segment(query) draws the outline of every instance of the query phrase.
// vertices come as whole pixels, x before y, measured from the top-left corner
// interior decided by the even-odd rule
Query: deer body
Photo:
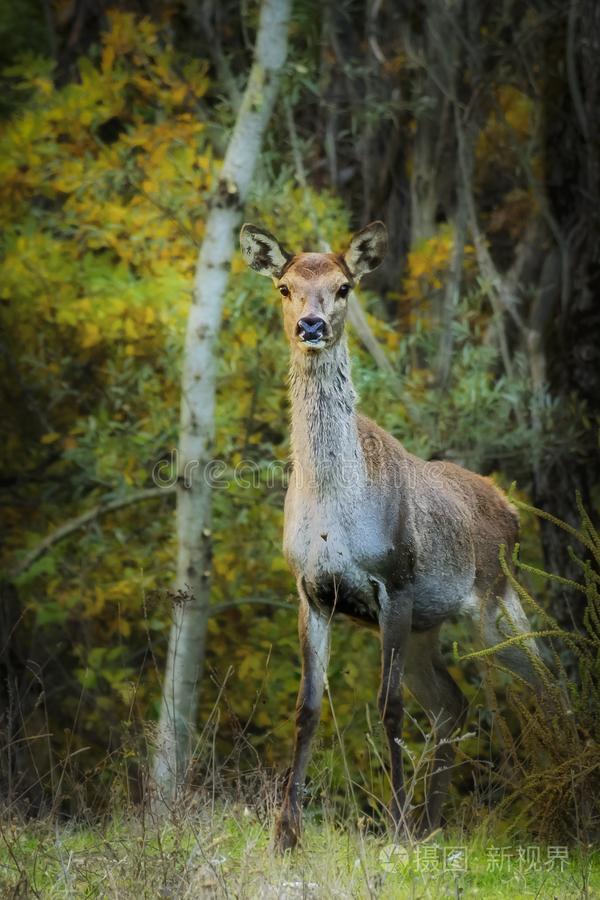
[[[289,256],[269,233],[248,225],[241,230],[242,251],[249,264],[263,274],[271,275],[283,296],[284,326],[291,348],[290,378],[292,473],[285,502],[284,553],[298,582],[302,676],[297,706],[296,737],[292,769],[278,823],[277,840],[280,849],[295,846],[300,830],[301,794],[310,755],[310,743],[318,723],[326,678],[331,620],[338,612],[379,631],[382,651],[379,708],[389,743],[393,792],[391,815],[397,832],[407,831],[401,752],[404,683],[429,715],[440,742],[421,820],[423,832],[438,826],[450,779],[453,751],[448,740],[465,719],[466,701],[447,670],[439,652],[439,628],[447,618],[463,613],[477,617],[488,645],[529,627],[516,595],[508,589],[497,558],[501,543],[511,552],[517,536],[517,513],[489,480],[449,463],[427,462],[407,452],[401,444],[372,421],[356,412],[344,327],[348,294],[357,279],[380,264],[385,248],[385,228],[376,222],[354,237],[345,256],[310,253]],[[536,679],[528,657],[520,648],[506,650],[503,662],[530,680]],[[503,595],[504,609],[497,606],[496,595]]]
[[[347,366],[346,342],[339,347],[338,376],[333,387],[329,361],[291,359],[292,454],[293,468],[285,506],[284,553],[297,578],[303,580],[305,592],[314,603],[377,627],[378,619],[376,580],[380,580],[395,594],[410,593],[413,630],[428,630],[451,616],[474,610],[477,556],[485,558],[485,547],[478,554],[470,510],[475,489],[504,515],[505,544],[514,543],[516,521],[511,509],[488,480],[469,473],[473,485],[462,489],[443,473],[459,467],[426,462],[407,452],[400,443],[354,409],[355,396]],[[308,430],[302,424],[313,423]]]

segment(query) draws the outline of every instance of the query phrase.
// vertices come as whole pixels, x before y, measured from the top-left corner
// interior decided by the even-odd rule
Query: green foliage
[[[547,465],[568,447],[576,448],[587,426],[585,404],[574,397],[563,400],[552,399],[547,392],[534,389],[527,360],[517,354],[511,374],[504,372],[498,347],[489,341],[490,320],[486,295],[474,286],[459,302],[452,326],[453,348],[448,385],[440,386],[435,369],[442,337],[442,326],[435,316],[422,311],[413,328],[398,336],[381,323],[377,327],[378,335],[394,352],[399,380],[390,400],[390,389],[384,374],[370,367],[359,367],[355,377],[364,410],[416,454],[428,458],[449,459],[475,471],[502,473],[507,482],[516,478],[521,482],[527,482],[533,460],[545,459]]]
[[[26,61],[10,70],[29,97],[0,138],[2,249],[2,328],[5,340],[0,368],[3,385],[2,410],[14,423],[1,451],[3,473],[20,501],[11,505],[6,561],[10,567],[15,551],[37,542],[42,533],[102,499],[151,484],[152,467],[174,440],[178,399],[178,359],[197,243],[203,228],[197,199],[211,189],[214,163],[194,108],[208,87],[203,65],[179,59],[151,22],[115,12],[95,59],[80,60],[78,81],[56,88],[49,67]],[[128,716],[132,680],[149,630],[163,634],[167,611],[147,624],[142,614],[143,593],[168,580],[173,558],[169,504],[157,519],[155,508],[135,508],[107,517],[73,539],[56,545],[22,578],[19,585],[31,625],[31,653],[40,655],[46,686],[58,692],[51,712],[56,748],[60,753],[63,730],[77,722],[75,745],[83,746]],[[141,688],[145,707],[154,697],[155,685]]]
[[[11,536],[3,560],[9,570],[45,532],[107,498],[152,485],[153,466],[169,459],[177,440],[179,358],[198,242],[218,163],[196,105],[209,86],[202,65],[180,58],[151,22],[115,12],[97,54],[80,62],[78,81],[57,89],[46,65],[12,68],[29,97],[1,138],[2,328],[8,338],[2,360],[3,413],[13,415],[13,428],[2,448],[2,468],[18,499],[8,513]],[[207,678],[199,721],[208,717],[230,666],[220,744],[226,753],[240,722],[246,724],[266,761],[287,757],[289,740],[272,734],[284,708],[293,709],[299,667],[294,605],[287,610],[238,604],[246,598],[284,603],[294,588],[281,555],[282,502],[287,454],[286,348],[280,332],[279,299],[237,259],[224,313],[215,458],[224,462],[228,475],[215,491],[213,599],[217,605],[237,604],[211,619]],[[49,716],[52,744],[33,744],[40,771],[49,770],[62,755],[86,748],[62,782],[64,803],[77,806],[75,782],[109,768],[95,769],[109,747],[120,743],[123,724],[155,714],[170,618],[170,603],[162,591],[170,585],[174,569],[173,508],[168,496],[106,515],[49,550],[17,580],[28,623],[28,652],[41,662],[41,685],[54,696],[49,710],[27,710],[27,734],[43,729],[42,714]],[[256,198],[250,215],[271,225],[291,247],[312,245],[311,220],[296,218],[300,194],[287,176]],[[338,200],[321,193],[313,199],[325,235],[337,244],[347,231],[347,217]],[[354,644],[371,643],[372,683],[359,694],[347,677],[339,700],[344,711],[375,696],[377,647],[370,637],[354,633]],[[269,328],[255,329],[256,312],[271,309]]]
[[[46,533],[104,500],[151,486],[154,466],[169,468],[177,437],[180,354],[196,258],[231,110],[207,65],[174,47],[169,28],[113,10],[98,45],[79,61],[74,79],[57,87],[52,62],[37,56],[12,59],[7,75],[19,105],[0,137],[0,223],[3,230],[0,291],[2,412],[13,424],[0,449],[6,491],[4,566],[10,571]],[[214,492],[213,614],[209,624],[207,677],[202,687],[196,777],[219,764],[235,779],[257,761],[280,768],[288,763],[299,669],[293,585],[281,554],[282,511],[288,448],[286,380],[287,350],[280,327],[279,299],[268,280],[258,278],[235,256],[225,307],[219,354],[216,459],[223,463],[223,476]],[[28,764],[54,802],[70,810],[111,801],[107,786],[124,766],[132,793],[146,747],[141,724],[156,715],[171,611],[167,590],[172,582],[175,554],[172,494],[99,517],[48,551],[15,581],[23,611],[23,658],[35,660],[37,668],[22,691],[29,703],[6,740],[31,738]],[[447,387],[441,389],[434,374],[441,341],[440,294],[455,239],[450,225],[442,225],[431,239],[410,252],[404,277],[388,295],[388,310],[377,295],[363,292],[371,326],[395,370],[397,382],[378,369],[355,335],[350,340],[362,409],[423,457],[443,456],[507,479],[529,475],[532,456],[576,443],[587,410],[576,399],[560,405],[533,389],[526,360],[519,356],[509,377],[489,336],[494,321],[467,247],[463,274],[466,287],[453,323],[454,352]],[[330,679],[332,695],[324,714],[310,790],[318,805],[324,792],[338,811],[351,805],[343,785],[354,778],[360,812],[377,819],[389,786],[378,752],[382,743],[375,706],[380,651],[375,636],[342,621],[335,629]],[[315,248],[321,239],[340,249],[350,230],[352,212],[334,191],[300,187],[283,113],[275,124],[245,217],[269,227],[289,249]],[[319,4],[300,4],[293,35],[298,51],[286,74],[285,96],[295,112],[321,89],[315,75]],[[391,109],[389,100],[352,114],[351,142],[357,143],[364,124]],[[474,701],[478,690],[474,669],[452,671]],[[506,113],[527,117],[523,96],[513,95]],[[219,720],[211,746],[217,762],[207,753],[204,726]],[[536,565],[540,554],[533,526],[525,535]],[[308,161],[319,151],[308,141],[300,148]],[[409,725],[409,742],[421,740],[416,722]],[[42,46],[37,19],[31,45]],[[500,125],[488,128],[490,143]]]

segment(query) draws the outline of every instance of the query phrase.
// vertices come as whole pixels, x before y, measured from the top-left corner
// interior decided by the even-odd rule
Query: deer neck
[[[292,349],[290,370],[291,436],[293,471],[299,488],[322,496],[350,490],[354,493],[364,480],[364,462],[360,444],[355,410],[356,396],[350,373],[350,364],[346,339],[342,339],[325,353],[305,353],[297,347]]]

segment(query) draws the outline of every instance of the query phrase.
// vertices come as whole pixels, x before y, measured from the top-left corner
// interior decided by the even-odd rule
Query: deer
[[[392,797],[389,812],[395,837],[425,836],[440,827],[443,805],[449,790],[455,754],[453,737],[464,725],[469,704],[449,672],[440,650],[440,628],[446,620],[465,614],[476,621],[485,646],[505,645],[496,653],[504,665],[535,686],[535,641],[529,637],[506,645],[507,637],[529,633],[529,622],[498,558],[503,545],[509,560],[518,535],[518,512],[491,480],[448,461],[425,461],[409,452],[391,435],[357,410],[345,330],[349,298],[357,283],[381,264],[388,248],[385,223],[375,220],[353,236],[345,252],[288,252],[269,231],[248,223],[241,228],[240,243],[243,259],[257,273],[271,278],[281,297],[284,330],[290,347],[291,469],[284,506],[283,552],[297,582],[301,677],[296,709],[293,759],[275,829],[275,847],[281,851],[294,848],[300,839],[303,790],[327,681],[331,622],[338,613],[379,632],[382,664],[377,706],[389,748]],[[402,738],[405,686],[430,719],[436,738],[435,758],[423,805],[412,822],[407,814],[403,775]]]

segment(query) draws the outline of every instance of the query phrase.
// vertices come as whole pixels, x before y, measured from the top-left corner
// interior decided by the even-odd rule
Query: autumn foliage
[[[65,78],[45,52],[16,56],[4,70],[10,94],[0,139],[0,289],[2,416],[10,425],[1,444],[5,631],[12,642],[3,664],[4,738],[23,745],[0,773],[12,790],[39,804],[56,789],[57,765],[64,809],[108,801],[106,787],[123,764],[136,793],[157,712],[171,611],[174,562],[173,492],[165,491],[95,517],[24,566],[29,552],[56,529],[95,507],[173,481],[176,461],[181,351],[197,252],[235,109],[224,75],[242,81],[246,60],[243,28],[226,23],[216,29],[228,52],[204,39],[192,51],[179,10],[167,5],[153,19],[114,8],[83,46]],[[499,19],[492,13],[477,33],[491,55],[487,82],[471,56],[457,87],[463,112],[470,97],[479,129],[469,145],[474,220],[461,225],[463,185],[455,132],[442,134],[429,232],[411,241],[407,209],[433,89],[410,54],[399,49],[403,30],[391,11],[380,62],[352,17],[321,21],[321,4],[303,3],[297,11],[281,107],[272,127],[247,212],[293,249],[339,246],[362,216],[388,218],[394,248],[387,269],[360,295],[371,329],[391,364],[392,378],[351,335],[354,375],[363,410],[423,457],[455,460],[541,501],[557,489],[564,518],[578,486],[591,510],[598,498],[598,473],[590,451],[597,432],[597,392],[588,351],[596,320],[579,280],[594,264],[573,259],[568,289],[543,320],[538,287],[557,232],[569,230],[567,203],[557,200],[555,144],[541,126],[566,108],[549,62],[564,51],[532,3],[524,20],[524,48],[536,63],[523,75]],[[299,666],[292,582],[280,550],[288,445],[285,348],[277,298],[267,280],[256,277],[235,257],[220,338],[214,507],[212,603],[206,677],[202,684],[197,772],[205,775],[207,735],[224,776],[258,766],[282,767],[288,755]],[[330,677],[335,708],[325,708],[320,757],[333,787],[345,779],[338,724],[368,812],[388,788],[377,750],[375,702],[379,649],[374,636],[343,622],[335,629]],[[538,566],[569,558],[527,515],[521,551]],[[531,248],[510,308],[499,307],[496,282],[481,267],[485,249],[503,278]],[[475,667],[451,668],[476,706],[482,698]],[[540,379],[530,339],[541,316],[546,368]],[[585,224],[558,248],[584,254]],[[448,300],[447,286],[458,247],[460,289]],[[439,354],[451,346],[448,378],[439,378]],[[338,35],[357,65],[342,65]],[[332,29],[317,60],[318,28]],[[540,599],[552,596],[547,581],[537,580]],[[454,120],[440,107],[439,132]]]

